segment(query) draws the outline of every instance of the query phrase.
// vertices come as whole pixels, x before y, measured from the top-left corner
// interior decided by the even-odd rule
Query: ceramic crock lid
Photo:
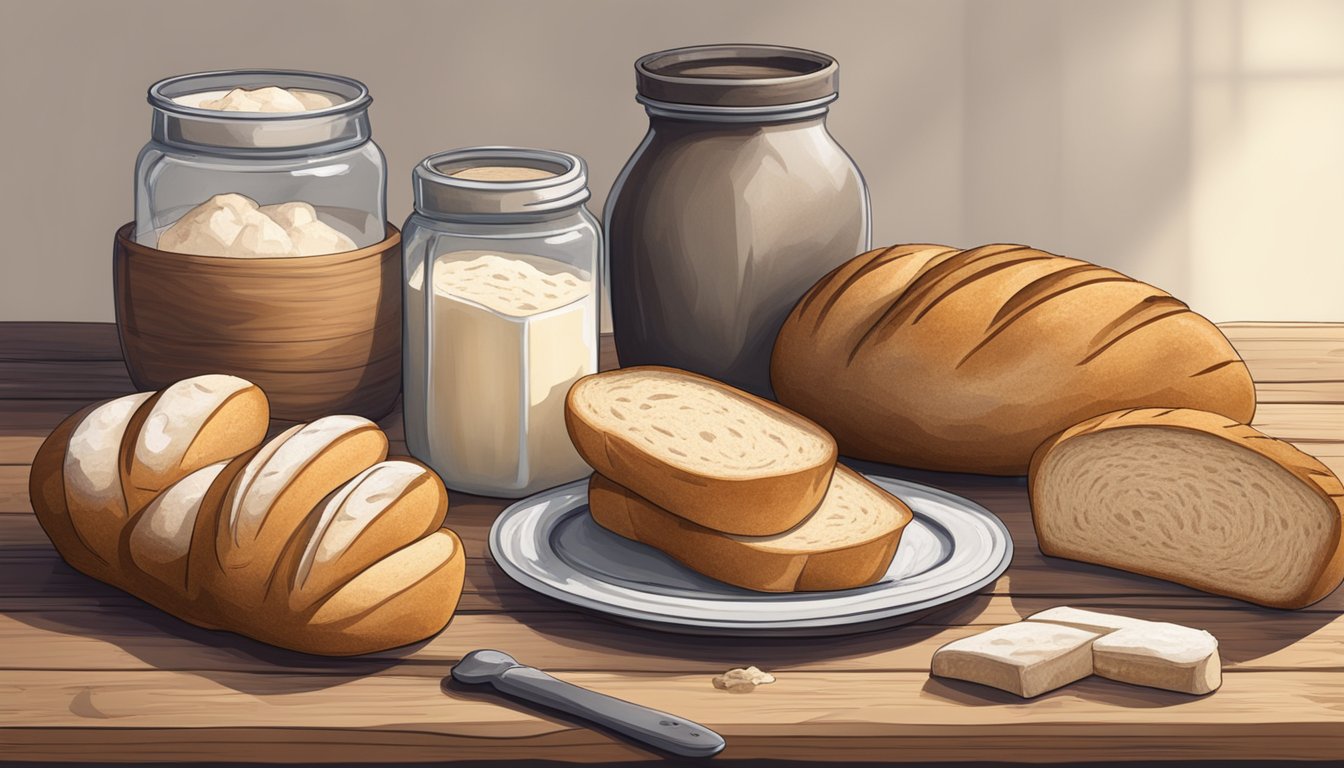
[[[763,107],[793,105],[833,99],[838,92],[838,63],[831,56],[810,50],[772,45],[726,44],[680,48],[648,54],[636,61],[637,90],[642,99],[665,103],[728,107]]]

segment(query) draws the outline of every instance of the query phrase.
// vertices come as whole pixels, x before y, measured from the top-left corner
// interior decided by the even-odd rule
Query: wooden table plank
[[[70,399],[99,400],[119,396],[135,391],[123,362],[119,359],[107,361],[0,361],[5,373],[0,379],[0,398],[55,400]]]
[[[1257,399],[1263,403],[1344,403],[1344,324],[1320,323],[1226,323],[1219,326],[1244,359],[1257,385]]]
[[[1062,601],[1050,598],[997,595],[974,599],[955,611],[937,613],[915,624],[806,643],[787,638],[721,638],[709,641],[623,625],[563,608],[528,613],[466,612],[455,616],[447,630],[424,643],[353,659],[328,659],[283,651],[233,635],[192,627],[141,603],[128,603],[113,612],[97,606],[65,607],[57,604],[0,613],[0,644],[8,649],[0,667],[8,669],[66,669],[75,658],[83,669],[110,671],[158,670],[267,672],[276,670],[353,673],[382,669],[393,661],[411,664],[454,662],[471,650],[509,639],[510,652],[548,670],[628,672],[660,671],[714,675],[732,667],[754,664],[773,673],[800,671],[886,671],[927,672],[933,651],[947,642],[997,625],[1014,622]],[[1227,669],[1344,671],[1344,619],[1335,612],[1278,613],[1228,601],[1081,597],[1067,604],[1208,629],[1217,639]]]
[[[1333,404],[1307,403],[1260,403],[1251,425],[1274,436],[1302,446],[1309,451],[1306,446],[1322,443],[1335,443],[1337,447],[1344,439],[1344,406]]]
[[[1117,747],[1133,752],[1139,739],[1145,759],[1209,758],[1276,759],[1337,754],[1344,743],[1344,672],[1229,672],[1218,694],[1199,698],[1091,679],[1025,703],[1007,694],[911,672],[834,673],[794,672],[745,696],[714,689],[704,675],[561,673],[562,678],[598,691],[714,725],[732,745],[723,758],[844,759],[858,754],[895,756],[910,762],[983,760],[1010,747],[1015,761],[1114,760]],[[148,732],[205,730],[239,736],[228,753],[237,759],[274,759],[269,744],[255,745],[241,737],[257,729],[284,730],[285,740],[308,745],[309,760],[352,758],[349,750],[376,733],[383,761],[443,760],[446,754],[504,759],[546,754],[550,759],[626,759],[647,754],[623,743],[586,736],[577,750],[571,741],[575,725],[469,690],[441,690],[439,682],[449,669],[446,664],[396,667],[366,675],[219,672],[200,675],[169,672],[7,671],[3,686],[14,694],[0,738],[7,757],[20,759],[64,753],[87,737],[104,749],[143,743]],[[362,734],[349,745],[334,734],[335,729]]]
[[[0,363],[16,361],[122,361],[122,355],[115,324],[98,322],[33,322],[12,321],[0,323]]]

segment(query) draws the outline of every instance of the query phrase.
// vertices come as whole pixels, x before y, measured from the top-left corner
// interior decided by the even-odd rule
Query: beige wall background
[[[0,320],[111,320],[111,233],[132,216],[132,165],[150,127],[145,88],[161,77],[198,70],[259,66],[330,71],[362,79],[372,90],[374,134],[389,160],[389,212],[398,224],[410,210],[409,168],[429,152],[477,143],[532,145],[572,150],[589,160],[595,210],[646,126],[634,96],[633,60],[645,52],[701,42],[771,42],[819,49],[840,58],[842,90],[829,125],[866,174],[872,193],[875,243],[930,241],[964,246],[1014,240],[1104,264],[1165,287],[1214,319],[1344,320],[1339,294],[1344,267],[1344,2],[1326,0],[782,1],[513,0],[489,2],[263,0],[195,1],[0,0],[0,224],[9,244],[0,258]]]

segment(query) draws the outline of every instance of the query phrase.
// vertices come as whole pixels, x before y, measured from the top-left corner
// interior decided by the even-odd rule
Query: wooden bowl
[[[133,242],[133,223],[116,231],[114,254],[114,288],[118,329],[125,361],[133,383],[142,390],[159,389],[184,378],[207,373],[227,373],[251,380],[269,397],[272,419],[306,421],[337,413],[357,414],[376,420],[390,412],[401,389],[401,235],[390,223],[384,241],[355,251],[321,256],[247,259],[188,255],[157,250]]]

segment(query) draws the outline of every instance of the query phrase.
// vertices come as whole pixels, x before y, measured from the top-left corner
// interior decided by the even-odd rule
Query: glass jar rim
[[[749,44],[714,44],[670,49],[647,54],[635,62],[637,92],[643,101],[721,108],[763,108],[792,106],[834,98],[838,91],[838,61],[827,54],[807,49],[775,45]]]
[[[501,215],[528,215],[550,213],[580,206],[589,199],[586,164],[579,156],[561,151],[507,146],[485,146],[455,149],[432,154],[422,160],[413,170],[414,208],[425,215],[455,218],[488,218]],[[489,166],[508,166],[548,171],[553,174],[542,178],[523,180],[492,180],[463,178],[452,174],[463,170]]]
[[[290,120],[308,120],[366,110],[373,100],[365,83],[345,76],[299,70],[267,69],[248,69],[218,70],[177,75],[157,81],[148,89],[147,100],[156,109],[179,116],[205,118],[218,121],[271,122]],[[193,107],[177,103],[174,98],[209,90],[229,90],[240,87],[263,87],[267,86],[319,91],[343,97],[343,101],[321,109],[273,113],[229,111]]]

